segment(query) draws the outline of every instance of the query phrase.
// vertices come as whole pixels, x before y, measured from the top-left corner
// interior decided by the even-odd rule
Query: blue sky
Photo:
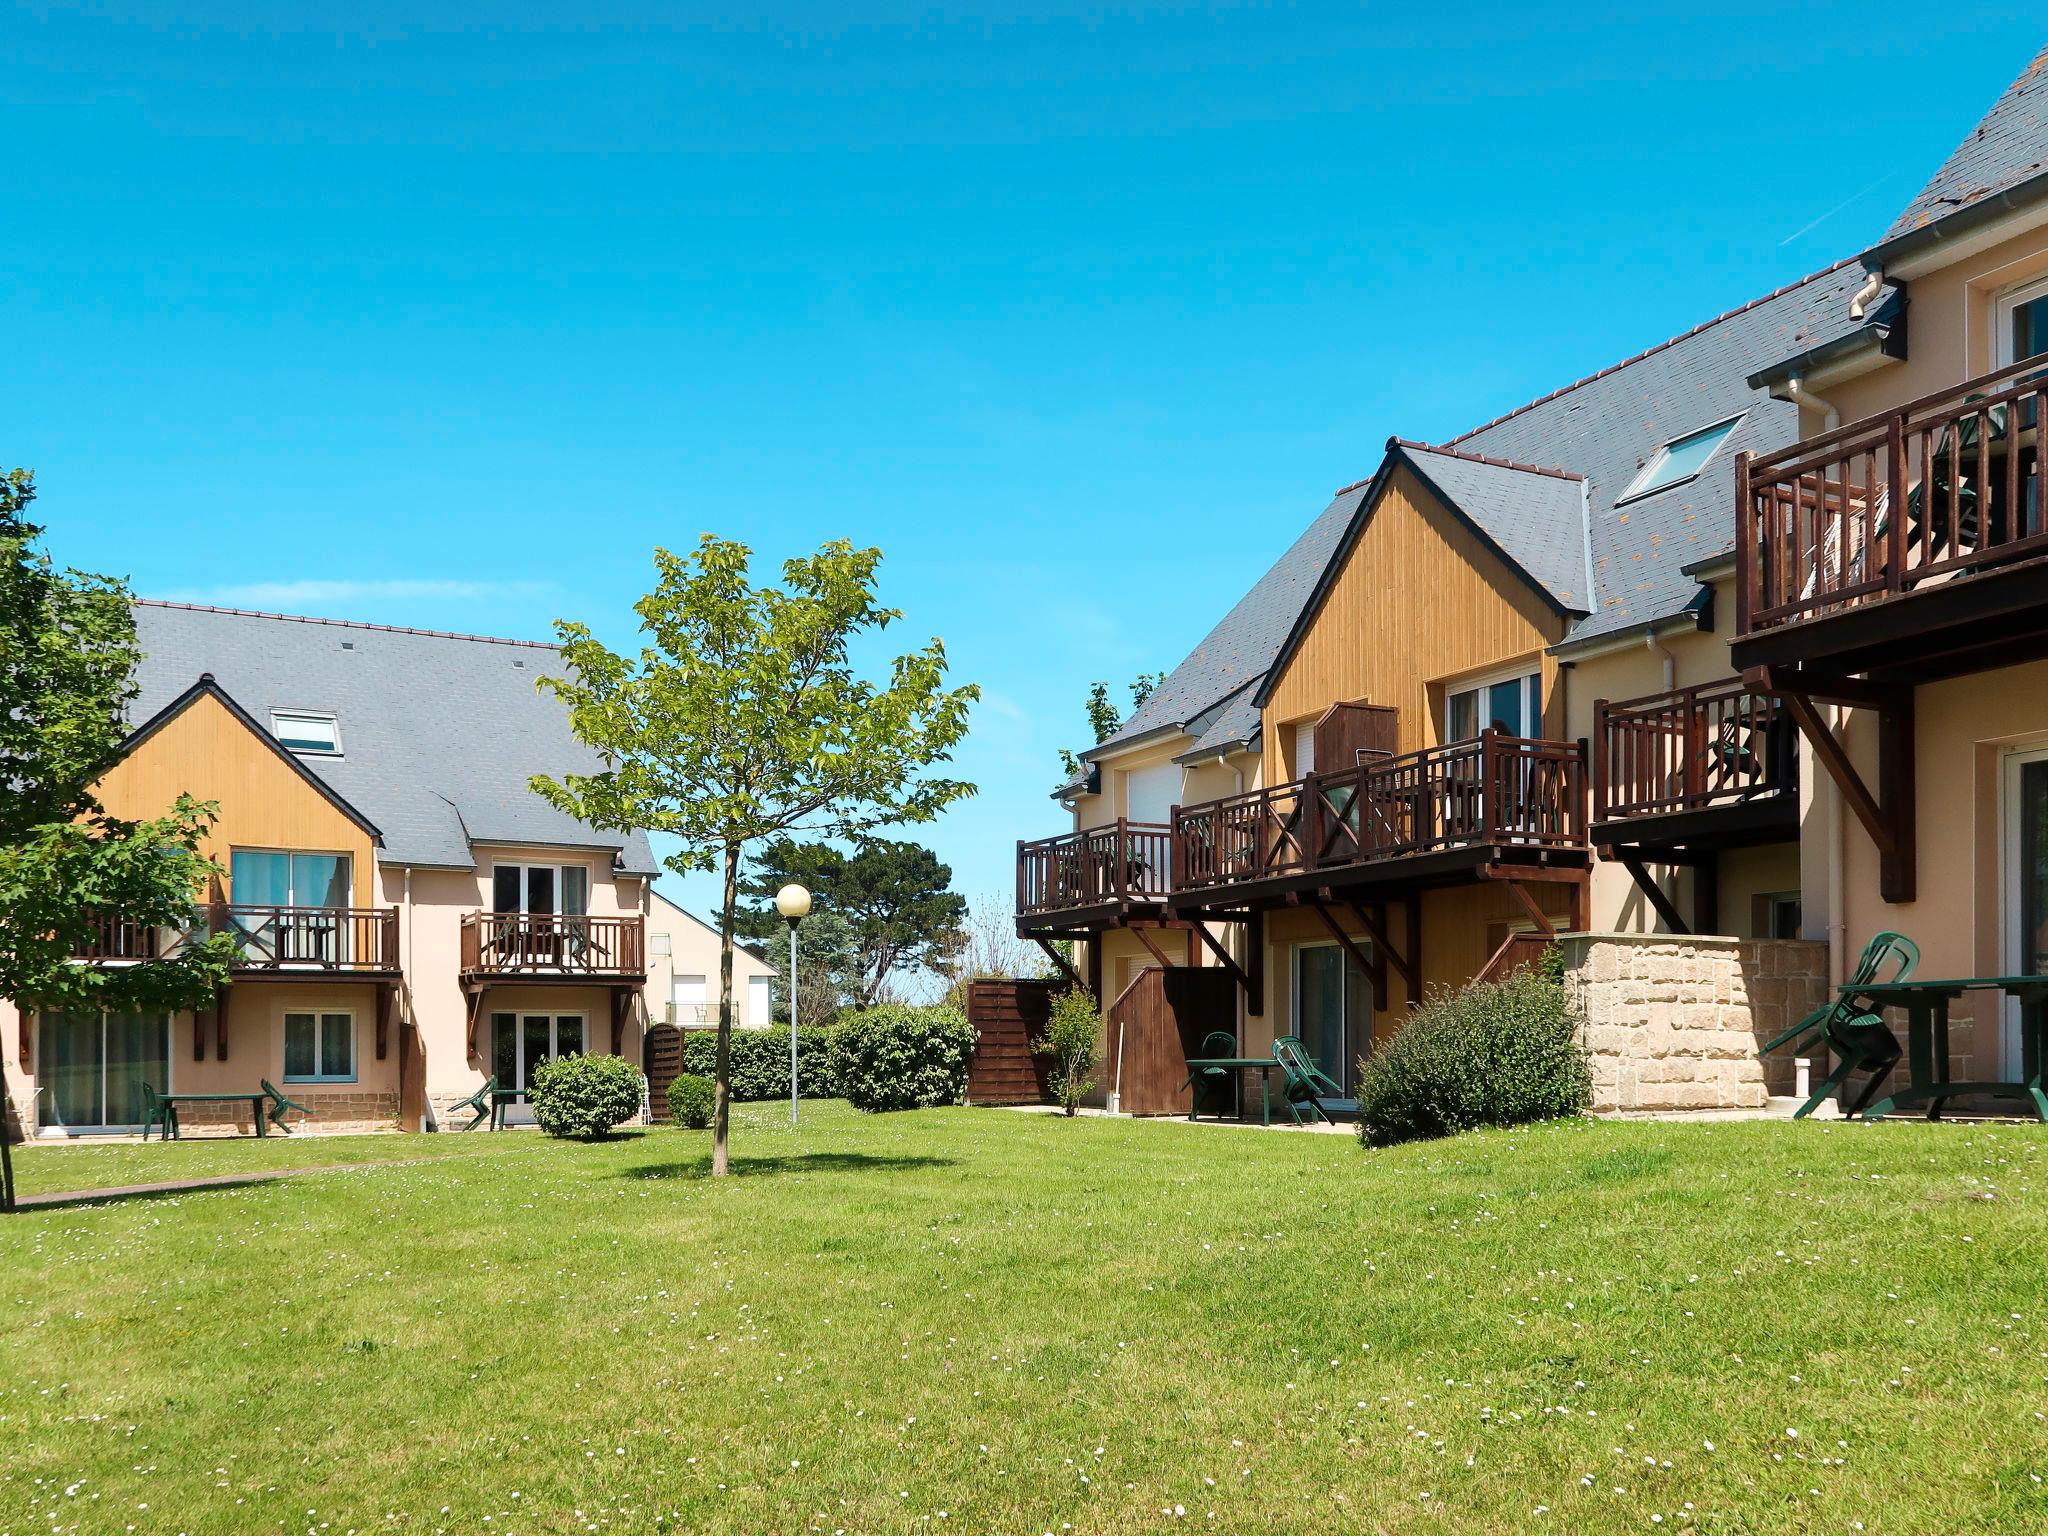
[[[968,893],[1007,893],[1015,837],[1057,831],[1056,749],[1080,735],[1086,684],[1172,665],[1391,433],[1439,440],[1863,247],[2040,46],[2022,8],[1722,5],[1711,20],[1656,5],[829,8],[338,6],[16,7],[0,20],[9,209],[0,241],[0,462],[34,466],[58,557],[127,575],[141,594],[535,638],[569,615],[622,643],[656,543],[687,547],[706,528],[749,541],[768,562],[840,535],[879,545],[907,644],[937,633],[985,699],[958,767],[983,793],[926,831]]]

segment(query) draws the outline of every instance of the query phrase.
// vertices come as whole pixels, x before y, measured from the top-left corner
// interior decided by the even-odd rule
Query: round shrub
[[[790,1038],[787,1026],[764,1029],[733,1029],[731,1049],[731,1085],[733,1101],[788,1100]],[[797,1042],[800,1093],[805,1098],[840,1097],[831,1073],[830,1052],[834,1025],[800,1029]],[[686,1072],[710,1079],[715,1078],[716,1030],[702,1029],[689,1031],[684,1038],[683,1067]]]
[[[976,1032],[963,1013],[950,1005],[925,1006],[883,1005],[841,1017],[833,1043],[832,1068],[841,1095],[863,1111],[901,1110],[959,1103],[964,1099],[968,1063],[976,1042]]]
[[[551,1136],[591,1139],[604,1136],[611,1128],[633,1117],[640,1108],[644,1082],[639,1069],[621,1057],[607,1055],[564,1056],[541,1063],[532,1073],[530,1103],[536,1123]]]
[[[1359,1091],[1360,1135],[1368,1145],[1383,1145],[1453,1134],[1481,1126],[1506,1126],[1578,1114],[1590,1103],[1590,1068],[1561,987],[1541,974],[1522,972],[1495,983],[1477,983],[1429,998],[1387,1045],[1362,1064]]]
[[[715,1085],[712,1079],[692,1073],[681,1073],[670,1082],[667,1092],[669,1113],[678,1124],[691,1129],[704,1129],[709,1125],[715,1106]]]

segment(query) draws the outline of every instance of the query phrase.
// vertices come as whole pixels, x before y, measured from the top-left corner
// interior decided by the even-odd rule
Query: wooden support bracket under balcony
[[[1915,691],[1910,685],[1884,686],[1857,679],[1816,674],[1804,668],[1763,668],[1768,685],[1779,695],[1818,760],[1879,853],[1879,883],[1882,900],[1894,904],[1914,901],[1917,887],[1917,816],[1915,776]],[[1819,712],[1820,702],[1832,702],[1868,710],[1875,718],[1877,733],[1877,784],[1874,792],[1866,782],[1843,743]]]

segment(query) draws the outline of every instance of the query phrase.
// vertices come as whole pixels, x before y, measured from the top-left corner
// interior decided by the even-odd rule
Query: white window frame
[[[564,862],[545,860],[508,860],[493,860],[491,871],[490,911],[508,910],[520,914],[528,914],[531,910],[523,904],[529,900],[528,872],[537,869],[551,870],[555,878],[555,907],[552,916],[587,916],[594,884],[588,864],[574,861]],[[519,886],[521,906],[513,909],[496,908],[496,878],[499,870],[516,869],[520,872]],[[565,913],[562,908],[563,873],[570,869],[581,871],[584,879],[584,910],[579,913]]]
[[[1540,737],[1543,720],[1543,680],[1541,660],[1514,663],[1488,672],[1444,684],[1444,706],[1443,737],[1445,743],[1478,739],[1476,731],[1472,737],[1460,737],[1452,735],[1454,699],[1469,694],[1482,694],[1501,683],[1519,680],[1534,687],[1525,687],[1525,704],[1529,706],[1533,723]],[[1475,721],[1481,717],[1475,710]]]
[[[1718,457],[1746,412],[1738,412],[1730,417],[1684,432],[1662,443],[1640,470],[1616,501],[1617,506],[1687,484],[1703,475]],[[1719,431],[1722,435],[1708,455],[1692,473],[1662,483],[1652,484],[1674,445]]]
[[[349,1084],[359,1081],[357,1022],[353,1009],[328,1007],[292,1007],[281,1010],[280,1039],[284,1061],[289,1059],[288,1034],[292,1017],[308,1017],[314,1021],[313,1057],[316,1069],[312,1075],[292,1074],[281,1065],[280,1074],[284,1082],[296,1084]],[[332,1074],[317,1070],[325,1057],[323,1047],[330,1021],[345,1018],[348,1044],[348,1071],[344,1074]]]
[[[2003,755],[1999,776],[1999,890],[2001,945],[2001,968],[2007,975],[2020,974],[2025,940],[2020,928],[2022,902],[2018,899],[2020,830],[2016,817],[2022,769],[2029,764],[2048,760],[2048,742],[2037,741],[2009,748]],[[2017,999],[2003,999],[2000,1039],[2005,1076],[2018,1077],[2022,1064],[2020,1004]]]
[[[104,1120],[100,1123],[75,1125],[46,1125],[42,1123],[42,1064],[45,1059],[46,1043],[43,1036],[44,1010],[22,1010],[20,1023],[34,1030],[37,1070],[37,1090],[27,1111],[27,1120],[33,1124],[35,1138],[61,1139],[84,1135],[102,1135],[131,1133],[140,1128],[133,1120]],[[173,1010],[145,1010],[162,1016],[165,1037],[165,1094],[177,1092],[177,1066],[176,1031],[178,1012]],[[109,1021],[119,1010],[101,1007],[73,1010],[53,1009],[49,1012],[98,1012],[101,1035],[101,1080],[99,1086],[101,1111],[105,1114],[105,1042]]]
[[[561,1024],[569,1020],[576,1021],[582,1046],[578,1055],[611,1054],[593,1051],[589,1014],[573,1009],[529,1008],[495,1009],[490,1011],[492,1035],[487,1041],[489,1052],[487,1063],[495,1069],[495,1032],[498,1020],[508,1018],[513,1022],[515,1068],[520,1080],[517,1084],[499,1083],[500,1088],[517,1087],[523,1091],[530,1088],[531,1073],[536,1064],[525,1059],[525,1019],[545,1016],[549,1022],[549,1060],[560,1057]]]
[[[273,735],[286,750],[298,756],[340,757],[344,756],[337,716],[332,712],[291,708],[275,708],[269,713]],[[325,747],[296,746],[286,740],[286,733],[279,723],[288,721],[327,725],[332,745]]]
[[[353,854],[345,849],[289,848],[260,845],[232,845],[229,851],[230,903],[237,905],[260,905],[246,900],[233,887],[232,871],[235,854],[259,854],[280,856],[286,860],[288,901],[284,904],[295,908],[304,907],[319,910],[343,910],[354,905],[355,895]],[[343,909],[326,908],[323,904],[304,900],[296,885],[295,858],[301,856],[311,858],[332,858],[340,861],[346,871],[346,882],[349,898]]]
[[[2038,300],[2048,299],[2048,275],[2006,289],[1995,296],[1993,314],[1993,368],[2003,368],[2021,360],[2014,354],[2012,335],[2012,318],[2016,310]]]

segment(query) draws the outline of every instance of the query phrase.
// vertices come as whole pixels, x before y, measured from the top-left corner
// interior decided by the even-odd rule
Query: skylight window
[[[271,718],[273,732],[284,747],[296,753],[340,755],[337,723],[334,715],[291,711],[273,711]]]
[[[1700,474],[1737,423],[1736,418],[1672,441],[1659,448],[1621,497],[1623,501],[1649,494],[1691,479]]]

